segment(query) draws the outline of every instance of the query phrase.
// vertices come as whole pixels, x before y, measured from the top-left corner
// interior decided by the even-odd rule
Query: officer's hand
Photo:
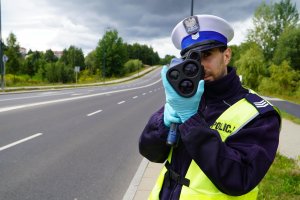
[[[179,95],[177,93],[170,84],[167,79],[166,76],[168,70],[168,66],[164,66],[161,72],[161,76],[164,88],[165,88],[166,102],[167,103],[171,106],[178,115],[183,123],[197,112],[202,95],[204,91],[204,82],[205,81],[201,80],[198,85],[197,91],[194,96],[190,97],[191,98],[186,98]]]
[[[164,124],[168,127],[170,127],[171,123],[182,123],[180,118],[174,109],[173,109],[167,102],[164,107]]]

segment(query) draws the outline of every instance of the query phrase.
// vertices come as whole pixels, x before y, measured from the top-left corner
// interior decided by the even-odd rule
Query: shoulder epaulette
[[[245,99],[250,103],[257,109],[260,114],[263,114],[274,110],[273,105],[269,102],[258,95],[253,93],[249,93],[249,94],[245,96]]]

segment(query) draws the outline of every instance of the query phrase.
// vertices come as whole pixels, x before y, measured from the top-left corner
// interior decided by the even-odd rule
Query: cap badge
[[[200,28],[199,21],[198,23],[198,18],[195,16],[191,16],[185,19],[184,20],[183,22],[186,32],[191,35],[196,33],[199,32]]]

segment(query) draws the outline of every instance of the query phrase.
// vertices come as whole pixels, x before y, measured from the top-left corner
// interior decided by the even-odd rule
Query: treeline
[[[237,67],[237,72],[242,76],[242,80],[245,85],[250,88],[268,95],[273,95],[292,96],[299,100],[300,98],[300,35],[299,12],[298,12],[295,4],[292,4],[290,0],[283,0],[277,3],[266,4],[264,1],[256,10],[253,18],[254,28],[248,31],[247,41],[238,46],[231,46],[233,53],[233,57],[231,61],[232,65]]]
[[[99,41],[96,49],[91,52],[85,57],[81,49],[71,45],[68,49],[64,49],[61,57],[57,57],[51,49],[44,52],[29,50],[26,55],[22,54],[16,36],[11,32],[6,41],[7,45],[3,44],[4,54],[9,58],[5,64],[6,72],[5,80],[6,86],[27,85],[46,83],[70,83],[75,82],[74,67],[80,66],[79,82],[91,82],[100,81],[105,78],[120,77],[141,69],[146,65],[151,65],[165,64],[169,62],[170,58],[167,56],[168,60],[162,59],[159,57],[158,53],[153,50],[153,48],[146,45],[142,45],[137,43],[133,44],[124,43],[122,38],[118,34],[117,30],[107,30],[104,35]]]

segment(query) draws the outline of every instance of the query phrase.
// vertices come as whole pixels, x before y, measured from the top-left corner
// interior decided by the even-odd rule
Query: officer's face
[[[223,77],[227,74],[227,65],[229,64],[231,56],[231,50],[232,49],[228,48],[223,52],[221,52],[218,48],[214,48],[203,52],[201,54],[201,64],[204,66],[205,74],[204,80],[208,82],[214,81],[219,79]]]

